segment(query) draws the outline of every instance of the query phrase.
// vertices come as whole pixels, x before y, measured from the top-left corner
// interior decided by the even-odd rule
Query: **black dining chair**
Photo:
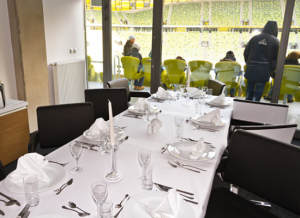
[[[131,101],[131,97],[146,98],[150,97],[152,95],[148,92],[142,91],[130,91],[129,87],[128,80],[127,78],[123,78],[119,79],[107,82],[108,89],[109,88],[126,88],[128,100],[129,103]]]
[[[69,104],[55,105],[39,107],[37,109],[37,115],[38,131],[31,134],[30,141],[28,145],[28,152],[36,152],[39,143],[39,148],[43,149],[56,148],[64,145],[78,137],[94,123],[94,112],[92,103],[77,103],[75,104]]]
[[[226,88],[226,84],[221,82],[221,81],[211,79],[209,80],[207,85],[208,89],[213,89],[213,91],[212,95],[217,96],[221,95],[225,90]]]
[[[6,178],[6,174],[3,166],[1,160],[0,163],[0,181],[1,181]]]
[[[108,105],[108,101],[109,99],[112,105],[113,116],[115,116],[128,109],[127,100],[127,95],[126,88],[115,88],[113,89],[91,89],[85,90],[85,102],[90,102],[93,104],[94,110],[94,118],[96,119],[101,117],[105,120],[109,119]]]
[[[299,201],[300,203],[300,165],[298,164],[300,157],[300,147],[275,140],[243,130],[238,130],[233,133],[230,142],[230,150],[223,177],[224,181],[231,183],[283,208],[299,216],[300,212]],[[252,218],[254,217],[273,218],[278,217],[263,209],[255,205],[251,202],[237,195],[222,187],[211,191],[205,218],[234,217]]]

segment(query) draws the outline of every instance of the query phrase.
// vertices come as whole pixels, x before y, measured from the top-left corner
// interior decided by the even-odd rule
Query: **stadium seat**
[[[143,58],[142,60],[142,64],[144,68],[144,74],[145,78],[144,79],[144,84],[142,85],[149,87],[150,87],[151,83],[151,61],[147,61],[147,60],[151,60],[151,58]]]
[[[142,78],[144,75],[143,71],[138,73],[138,68],[140,61],[138,58],[127,56],[124,57],[122,57],[121,60],[124,70],[124,76],[129,80],[136,80]],[[131,90],[133,90],[133,82],[131,82]]]
[[[164,60],[164,64],[167,73],[163,76],[163,83],[164,83],[168,86],[166,87],[170,87],[171,84],[176,84],[174,85],[180,84],[185,85],[186,83],[186,76],[184,70],[186,66],[186,64],[184,61],[175,59]]]
[[[190,86],[192,87],[207,86],[207,83],[210,78],[210,74],[209,74],[211,70],[213,65],[210,62],[206,61],[197,60],[195,61],[191,61],[187,64],[190,68],[191,73]]]
[[[281,84],[280,93],[284,95],[283,104],[287,104],[286,103],[287,94],[292,94],[292,96],[297,89],[299,85],[300,77],[300,66],[292,65],[285,65]]]
[[[95,72],[95,68],[94,67],[91,63],[92,60],[90,56],[88,54],[87,58],[88,70],[88,81],[97,81],[98,77],[98,73]]]

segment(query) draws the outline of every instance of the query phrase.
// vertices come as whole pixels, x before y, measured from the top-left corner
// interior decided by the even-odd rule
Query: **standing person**
[[[124,46],[123,54],[125,57],[127,53],[131,51],[132,47],[135,42],[135,37],[134,35],[130,35],[127,41]]]
[[[139,53],[140,47],[137,43],[134,43],[130,52],[127,53],[126,56],[130,56],[138,58],[140,61],[138,68],[138,72],[139,74],[142,69],[143,69],[142,60],[142,55]],[[144,88],[143,84],[144,80],[144,77],[143,77],[138,80],[134,80],[134,89],[137,90],[143,90]]]
[[[293,51],[289,53],[286,58],[285,61],[284,65],[296,65],[300,66],[300,64],[298,60],[300,59],[300,52],[296,51]],[[264,99],[270,101],[271,101],[272,94],[273,90],[273,87],[271,83],[271,87],[269,92],[267,96],[264,96]],[[292,103],[293,101],[293,95],[289,94],[287,95],[288,103]],[[274,72],[274,76],[271,76],[275,78],[275,74]]]
[[[277,37],[278,33],[278,26],[276,21],[268,21],[264,28],[262,33],[253,37],[252,38],[247,45],[244,52],[244,56],[247,67],[245,74],[247,81],[246,100],[260,101],[261,97],[262,97],[264,88],[267,81],[269,81],[271,72],[275,70],[279,47],[279,41]]]

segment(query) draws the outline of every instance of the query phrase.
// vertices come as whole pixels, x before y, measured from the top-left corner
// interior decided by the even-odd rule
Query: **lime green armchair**
[[[151,84],[151,58],[143,58],[142,60],[142,64],[144,68],[144,74],[145,78],[144,79],[144,84],[142,85],[149,87],[150,87]],[[149,59],[150,61],[148,61]]]
[[[284,95],[283,102],[283,104],[286,104],[287,93],[293,95],[297,89],[299,85],[300,77],[300,66],[294,65],[285,65],[284,68],[283,74],[280,91],[281,92],[279,93]]]
[[[191,74],[190,82],[190,86],[193,87],[206,86],[209,79],[211,79],[210,76],[210,72],[212,68],[213,64],[207,61],[196,60],[194,61],[190,61],[188,64],[190,68]]]
[[[144,72],[139,72],[138,74],[138,69],[140,61],[138,58],[127,56],[123,57],[122,56],[121,60],[124,70],[124,76],[129,80],[136,80],[141,78],[144,77]],[[131,90],[133,90],[133,82],[131,82]]]
[[[186,66],[186,62],[185,62],[181,60],[174,59],[164,60],[164,65],[166,69],[166,73],[167,74],[163,75],[162,81],[168,86],[166,87],[170,87],[171,84],[180,84],[185,85],[186,83],[186,76],[184,70]]]
[[[94,67],[91,63],[92,60],[90,56],[87,56],[88,72],[88,81],[97,81],[98,76],[96,72],[95,73],[95,69]]]

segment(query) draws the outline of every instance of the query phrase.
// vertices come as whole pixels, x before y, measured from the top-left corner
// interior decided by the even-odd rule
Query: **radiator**
[[[53,68],[53,80],[54,88],[55,104],[79,103],[85,101],[84,95],[84,91],[86,88],[85,60],[73,60],[71,61],[57,62],[52,64]]]

